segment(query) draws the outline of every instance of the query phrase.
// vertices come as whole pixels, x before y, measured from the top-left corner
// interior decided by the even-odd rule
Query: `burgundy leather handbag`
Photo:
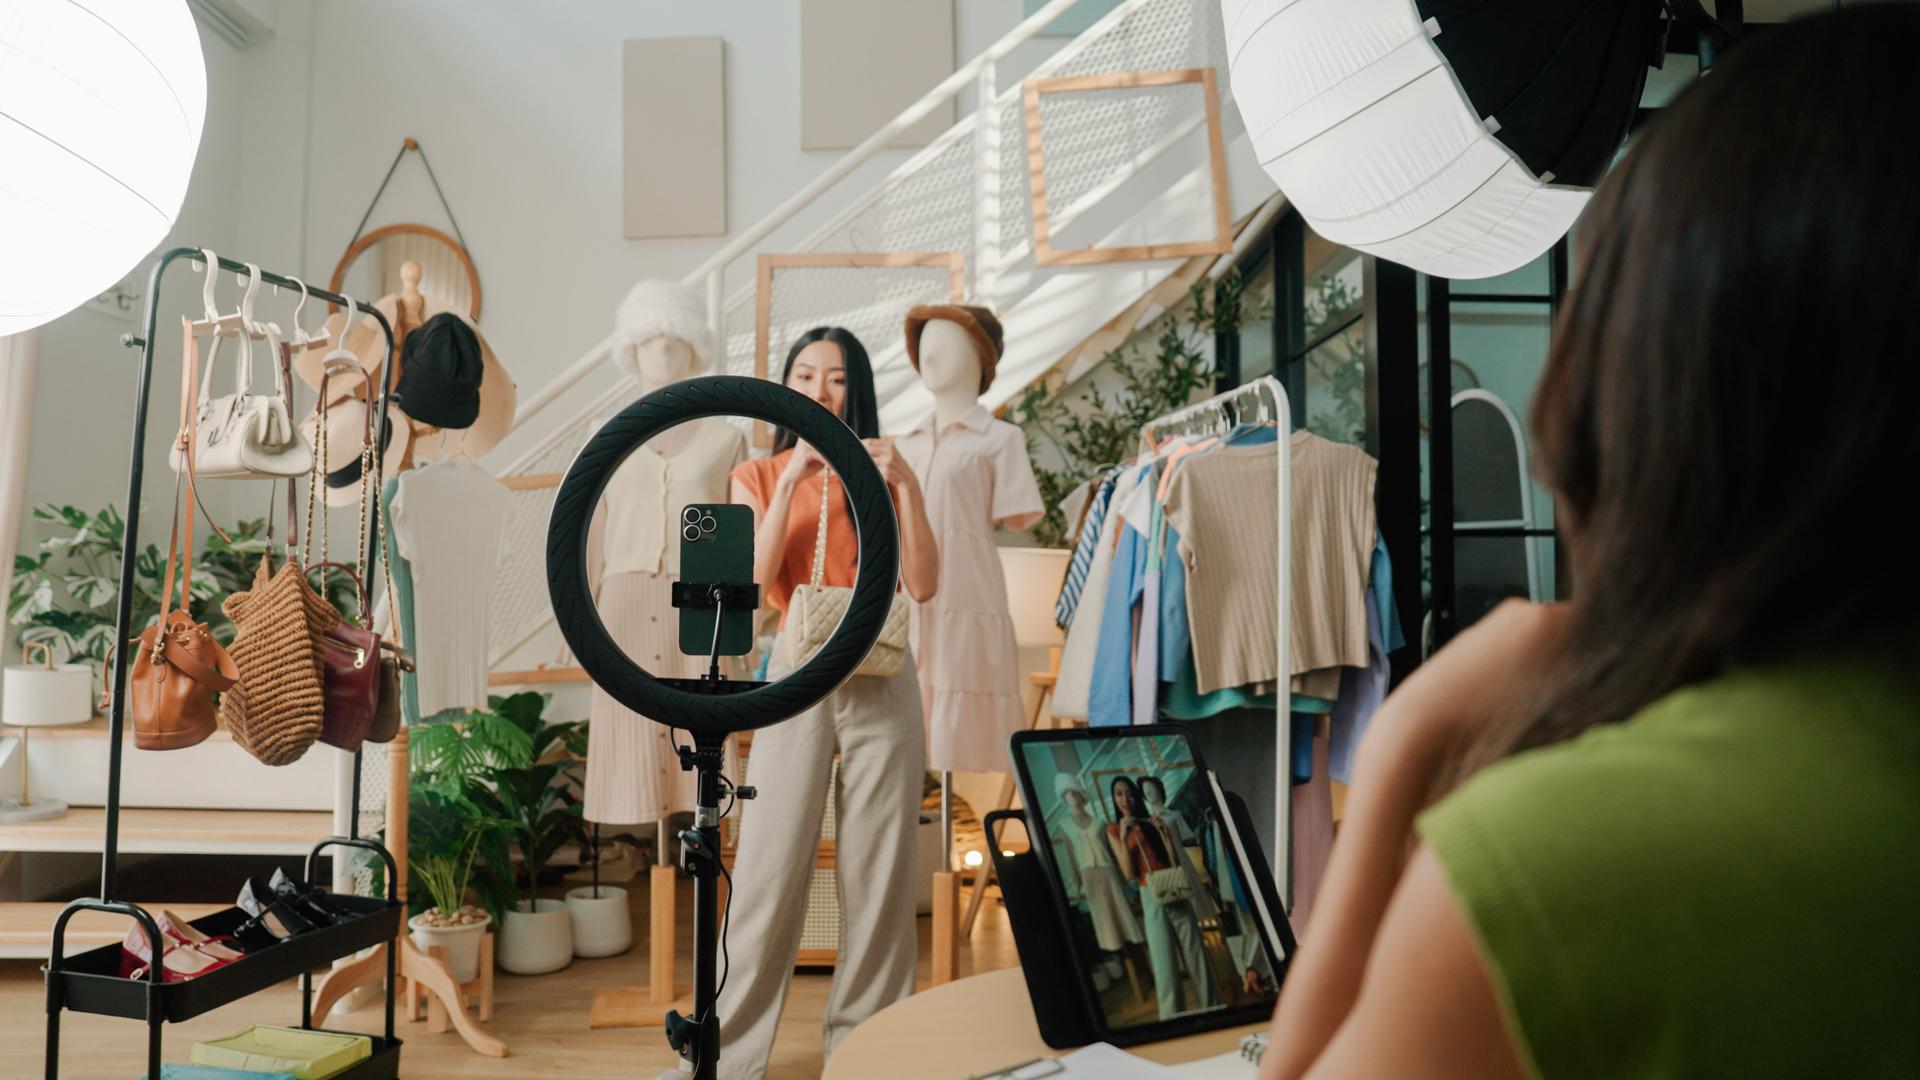
[[[325,706],[321,742],[348,751],[358,750],[366,740],[379,702],[380,688],[380,635],[343,618],[336,627],[321,636],[322,677]],[[334,568],[348,575],[355,585],[361,618],[368,613],[367,595],[358,575],[349,565],[328,561],[308,568],[308,572]]]

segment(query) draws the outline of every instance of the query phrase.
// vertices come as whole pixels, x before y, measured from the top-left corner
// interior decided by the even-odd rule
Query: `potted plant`
[[[432,719],[416,727],[411,737],[409,862],[413,883],[410,893],[417,907],[423,895],[432,902],[408,921],[415,942],[424,952],[433,945],[446,945],[452,974],[463,983],[478,976],[480,939],[513,900],[511,887],[501,890],[498,875],[479,871],[509,864],[507,833],[487,795],[491,775],[532,760],[532,743],[521,727],[490,711],[478,710],[455,722]],[[468,904],[470,891],[479,903]]]
[[[576,767],[585,750],[585,721],[548,724],[543,717],[549,696],[529,692],[489,699],[490,712],[523,733],[529,749],[524,758],[490,770],[490,786],[473,797],[511,840],[521,859],[517,876],[508,862],[489,865],[497,881],[503,876],[516,895],[504,914],[497,962],[502,969],[515,974],[543,974],[565,968],[573,957],[572,911],[566,902],[537,896],[543,871],[555,852],[570,841],[586,848],[588,837],[581,806],[570,790],[577,782]],[[596,926],[591,935],[599,942],[605,933]],[[520,880],[525,880],[524,896],[517,893]]]

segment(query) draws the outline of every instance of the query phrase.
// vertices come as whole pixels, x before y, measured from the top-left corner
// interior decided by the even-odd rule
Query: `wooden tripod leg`
[[[677,874],[673,865],[654,865],[650,874],[649,996],[654,1003],[664,1003],[674,1000],[676,991],[676,930]]]
[[[932,931],[933,943],[930,985],[941,985],[957,979],[958,957],[958,939],[954,929],[958,903],[958,878],[953,873],[943,871],[933,875],[933,891]]]
[[[403,972],[425,993],[445,1007],[452,1026],[474,1051],[494,1057],[508,1057],[508,1044],[482,1030],[463,1006],[462,990],[447,966],[422,953],[407,939],[402,939],[400,959]]]
[[[332,1007],[360,986],[385,981],[385,952],[382,948],[335,969],[322,978],[316,993],[311,1022],[314,1027],[323,1027]],[[383,948],[392,948],[392,943]]]

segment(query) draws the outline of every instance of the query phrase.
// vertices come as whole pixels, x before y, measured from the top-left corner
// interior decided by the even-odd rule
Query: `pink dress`
[[[932,415],[894,444],[921,481],[927,515],[939,547],[940,583],[935,598],[915,607],[916,657],[927,727],[928,768],[935,770],[1007,772],[1007,739],[1025,726],[1016,643],[1003,574],[993,535],[996,524],[1018,529],[1031,524],[1044,510],[1021,428],[996,419],[978,405],[936,434]]]

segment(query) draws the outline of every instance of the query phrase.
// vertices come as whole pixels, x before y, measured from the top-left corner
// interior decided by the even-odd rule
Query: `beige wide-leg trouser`
[[[719,1075],[726,1080],[762,1080],[797,955],[834,755],[838,753],[836,864],[842,931],[823,1028],[823,1053],[828,1056],[855,1025],[913,992],[917,957],[915,851],[924,772],[924,728],[919,687],[910,657],[901,672],[888,678],[855,676],[819,704],[797,717],[754,733],[749,778],[759,795],[745,807],[732,884],[732,924],[727,934],[732,967],[718,1001],[722,1034]],[[770,675],[785,673],[777,660]]]

